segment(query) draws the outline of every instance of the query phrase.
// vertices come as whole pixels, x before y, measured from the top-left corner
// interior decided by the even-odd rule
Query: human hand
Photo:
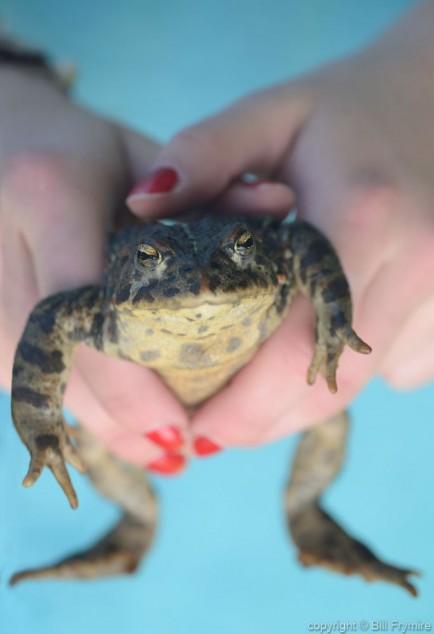
[[[346,406],[368,379],[377,372],[397,387],[414,387],[434,376],[434,342],[432,331],[434,316],[434,180],[434,87],[431,80],[434,63],[434,6],[424,3],[364,52],[331,65],[300,80],[248,97],[221,113],[178,134],[161,152],[153,164],[161,183],[163,174],[171,174],[159,196],[149,195],[150,178],[134,187],[128,206],[139,216],[174,212],[220,197],[220,205],[230,209],[280,211],[285,184],[295,188],[299,214],[322,230],[337,249],[352,289],[355,329],[375,350],[365,359],[346,349],[338,367],[338,395],[330,395],[321,380],[313,387],[306,386],[306,373],[313,350],[313,313],[304,299],[297,299],[280,329],[263,344],[252,362],[237,375],[226,388],[194,414],[192,432],[225,447],[255,445],[275,439],[320,420]],[[253,172],[282,184],[263,183],[249,189],[234,184],[245,172]],[[160,172],[163,167],[170,168],[175,172]]]
[[[58,291],[99,281],[102,273],[107,232],[131,185],[147,169],[156,153],[156,145],[148,139],[85,111],[66,99],[48,78],[1,66],[0,119],[0,253],[0,386],[10,389],[14,351],[28,315],[38,299]],[[161,459],[166,462],[156,464],[156,470],[169,471],[181,465],[168,462],[161,448],[145,438],[145,433],[162,424],[174,424],[181,429],[186,423],[186,416],[180,404],[152,372],[127,362],[114,360],[83,347],[79,351],[66,393],[65,402],[79,420],[115,454],[143,466]]]

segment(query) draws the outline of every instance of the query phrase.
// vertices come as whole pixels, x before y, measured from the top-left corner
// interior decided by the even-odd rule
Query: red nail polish
[[[152,172],[134,187],[129,194],[128,198],[141,195],[149,195],[168,194],[175,188],[179,180],[178,173],[173,168],[167,167],[161,167]]]
[[[186,459],[183,455],[176,453],[169,453],[152,462],[147,465],[147,469],[162,475],[173,475],[180,472],[184,467],[186,463]]]
[[[222,448],[214,442],[209,439],[205,437],[197,437],[194,441],[193,445],[196,453],[199,457],[203,457],[211,455],[216,453],[222,450]]]
[[[184,439],[181,430],[177,427],[173,425],[167,425],[146,433],[145,436],[157,445],[167,450],[173,450],[180,449],[184,444]]]

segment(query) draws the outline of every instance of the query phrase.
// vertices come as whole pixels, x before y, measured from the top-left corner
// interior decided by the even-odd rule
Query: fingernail
[[[216,453],[222,450],[222,447],[221,447],[206,437],[199,436],[195,439],[193,444],[195,452],[199,457],[203,457],[211,455]]]
[[[175,169],[168,167],[161,167],[152,172],[135,186],[128,195],[127,201],[133,198],[144,196],[161,195],[168,194],[174,190],[179,181],[179,175]]]
[[[175,450],[181,448],[184,444],[184,438],[180,429],[173,425],[166,425],[153,430],[146,433],[145,436],[155,444],[167,450]]]
[[[184,456],[180,454],[176,453],[169,453],[152,462],[147,465],[147,470],[155,472],[164,475],[173,475],[180,472],[185,466],[186,460]]]
[[[247,180],[241,179],[240,184],[244,187],[250,189],[256,188],[265,185],[269,185],[276,184],[272,181],[261,178],[256,178],[258,179]]]

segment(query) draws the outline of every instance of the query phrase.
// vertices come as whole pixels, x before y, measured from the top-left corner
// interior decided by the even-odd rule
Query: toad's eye
[[[251,254],[254,248],[255,244],[254,239],[250,231],[246,230],[241,233],[241,234],[237,239],[234,245],[235,252],[242,256],[245,256]]]
[[[137,250],[136,258],[138,264],[142,266],[150,267],[154,267],[162,261],[162,255],[157,249],[150,245],[146,244],[139,244]]]

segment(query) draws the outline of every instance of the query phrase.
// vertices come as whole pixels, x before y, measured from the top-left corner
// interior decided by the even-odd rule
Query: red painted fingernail
[[[179,177],[177,171],[169,167],[161,167],[152,172],[134,187],[128,195],[128,199],[133,197],[142,196],[167,194],[173,191],[179,181]]]
[[[154,472],[164,475],[173,475],[180,472],[184,467],[186,463],[186,459],[183,455],[176,453],[169,453],[152,462],[147,465],[147,469]]]
[[[160,427],[145,434],[146,437],[157,445],[167,450],[175,450],[181,448],[184,444],[184,439],[181,430],[177,427],[173,425],[165,425],[167,426]]]
[[[205,437],[197,437],[194,441],[193,445],[195,451],[198,456],[203,457],[211,455],[216,453],[222,450],[222,448],[214,442],[209,439]]]

